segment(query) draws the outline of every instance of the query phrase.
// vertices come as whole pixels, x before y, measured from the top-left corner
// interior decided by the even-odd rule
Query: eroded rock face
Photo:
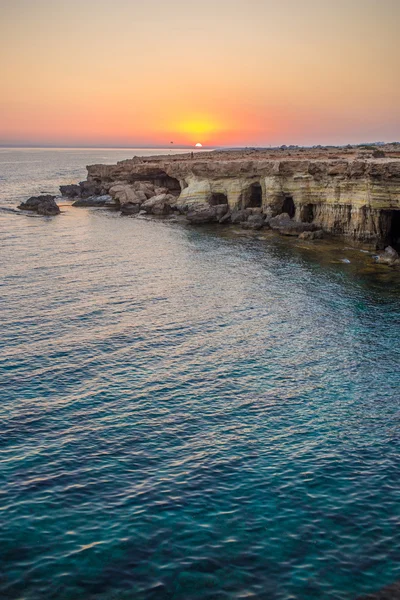
[[[55,196],[49,195],[41,195],[43,196],[33,197],[29,198],[26,202],[21,203],[18,207],[21,210],[34,212],[40,215],[45,216],[54,216],[60,213],[60,209],[55,201]]]
[[[372,158],[372,153],[365,155],[354,149],[337,149],[333,152],[299,150],[291,157],[289,150],[277,151],[250,151],[205,153],[192,159],[187,155],[131,159],[112,165],[93,165],[88,168],[88,180],[80,185],[82,195],[96,189],[96,194],[108,193],[122,206],[126,204],[141,205],[148,199],[164,194],[171,194],[176,200],[167,202],[172,209],[188,215],[192,222],[215,222],[216,216],[212,205],[225,198],[227,209],[218,220],[223,222],[242,223],[255,211],[260,211],[268,221],[284,213],[289,213],[290,220],[275,229],[287,235],[298,235],[307,231],[321,230],[384,246],[400,240],[400,153],[391,148],[378,158]],[[247,215],[241,211],[251,211]]]

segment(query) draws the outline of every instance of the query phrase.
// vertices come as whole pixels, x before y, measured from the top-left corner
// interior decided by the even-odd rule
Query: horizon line
[[[103,149],[172,149],[195,149],[200,150],[204,148],[222,148],[226,146],[204,145],[199,148],[192,145],[120,145],[88,145],[74,144],[71,145],[61,144],[9,144],[0,143],[0,148],[69,148],[73,149],[75,148],[92,149],[96,148]]]
[[[115,150],[141,150],[145,149],[158,150],[185,150],[202,152],[200,151],[204,150],[272,150],[282,148],[292,149],[297,148],[311,149],[318,148],[338,148],[367,146],[380,145],[378,146],[400,144],[399,141],[366,141],[357,143],[331,144],[292,144],[270,145],[228,145],[224,146],[220,145],[205,145],[200,148],[190,145],[127,145],[123,146],[113,145],[65,145],[61,144],[57,145],[43,144],[4,144],[0,143],[0,149],[60,149]]]
[[[200,147],[185,144],[179,145],[159,145],[114,145],[66,144],[37,144],[33,143],[21,144],[14,144],[0,143],[0,148],[5,149],[11,148],[52,149],[123,149],[184,149],[200,151],[206,149],[273,149],[285,147],[288,148],[321,148],[325,147],[338,148],[342,148],[348,146],[356,147],[364,145],[384,145],[399,144],[400,142],[395,140],[389,141],[366,141],[355,143],[350,142],[339,144],[330,143],[318,144],[286,144],[250,145],[204,145]]]

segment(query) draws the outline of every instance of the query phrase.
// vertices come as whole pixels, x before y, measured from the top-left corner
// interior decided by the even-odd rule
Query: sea
[[[56,193],[59,185],[83,180],[87,163],[113,163],[134,155],[169,154],[171,149],[0,149],[0,596],[3,600],[353,600],[400,581],[400,272],[374,263],[373,251],[338,241],[309,242],[226,226],[193,227],[171,219],[126,217],[104,208],[75,208],[63,199],[59,217],[32,216],[15,209],[22,200],[42,192]]]

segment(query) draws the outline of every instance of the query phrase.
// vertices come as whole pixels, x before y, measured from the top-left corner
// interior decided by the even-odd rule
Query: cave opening
[[[301,220],[302,222],[311,223],[314,219],[314,210],[315,208],[313,204],[307,204],[302,207],[301,214]]]
[[[168,189],[169,193],[175,195],[179,195],[181,192],[181,186],[179,180],[168,175],[165,173],[161,174],[154,179],[154,184],[159,187],[163,187]]]
[[[209,203],[212,207],[213,206],[224,204],[228,204],[228,199],[226,194],[220,193],[212,193],[209,198]]]
[[[400,250],[400,210],[392,210],[391,213],[388,234],[388,244],[397,250]]]
[[[262,208],[262,186],[258,183],[252,183],[246,192],[244,198],[244,204],[243,208]]]
[[[296,210],[295,203],[294,205],[293,197],[289,195],[286,195],[283,202],[282,208],[282,212],[288,214],[290,218],[293,218],[295,214]]]
[[[147,171],[142,174],[138,174],[134,173],[128,178],[128,182],[132,184],[136,182],[147,182],[152,184],[157,187],[166,188],[171,195],[179,196],[182,190],[180,181],[177,179],[168,175],[165,171],[161,170],[154,170],[152,169]]]

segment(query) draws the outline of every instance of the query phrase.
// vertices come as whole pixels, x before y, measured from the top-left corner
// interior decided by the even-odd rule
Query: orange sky
[[[0,144],[135,145],[203,144],[214,145],[254,145],[338,143],[400,139],[400,44],[398,30],[400,19],[400,0],[141,0],[0,0],[0,67],[2,92],[0,96]]]

